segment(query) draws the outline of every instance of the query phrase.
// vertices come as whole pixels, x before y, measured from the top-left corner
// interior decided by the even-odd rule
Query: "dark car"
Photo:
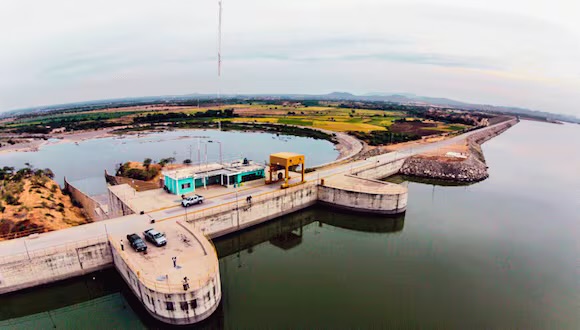
[[[158,247],[166,245],[167,241],[164,235],[161,233],[152,228],[143,232],[143,234],[146,240],[152,243]]]
[[[131,234],[127,235],[127,239],[132,247],[138,252],[143,252],[147,250],[147,246],[143,240],[140,236],[134,233],[135,234]]]

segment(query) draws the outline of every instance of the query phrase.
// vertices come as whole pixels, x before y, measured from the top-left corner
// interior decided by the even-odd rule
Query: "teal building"
[[[163,172],[164,178],[164,189],[172,194],[181,195],[187,194],[195,192],[196,188],[214,185],[231,186],[236,187],[246,182],[261,179],[265,177],[265,167],[261,165],[236,163],[230,166],[225,166],[217,164],[211,164],[204,167],[212,169],[208,171],[201,171],[200,166],[196,166],[175,170]]]

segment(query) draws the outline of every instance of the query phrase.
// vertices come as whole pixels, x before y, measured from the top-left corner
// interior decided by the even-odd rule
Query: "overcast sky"
[[[0,5],[0,111],[33,106],[118,97],[199,93],[265,93],[323,93],[343,91],[361,94],[372,92],[408,92],[426,96],[447,97],[469,102],[526,107],[538,110],[580,115],[580,2],[572,0],[456,0],[421,1],[365,0],[223,0],[222,79],[217,83],[217,0],[126,1],[122,0],[74,1],[1,0]]]

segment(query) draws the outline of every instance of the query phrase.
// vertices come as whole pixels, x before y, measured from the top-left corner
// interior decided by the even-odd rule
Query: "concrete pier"
[[[366,213],[385,214],[398,214],[406,211],[408,192],[407,188],[403,186],[373,179],[362,178],[352,175],[339,175],[325,180],[324,185],[319,186],[318,197],[319,202],[346,210]]]
[[[167,239],[167,245],[160,247],[149,244],[146,253],[134,251],[121,233],[109,236],[111,244],[114,265],[133,292],[150,314],[157,319],[166,323],[179,325],[196,323],[210,316],[217,308],[221,299],[221,287],[217,253],[213,245],[199,232],[190,226],[178,221],[174,223],[162,223],[154,226],[156,230],[164,233]],[[152,227],[142,224],[138,228],[145,230]]]

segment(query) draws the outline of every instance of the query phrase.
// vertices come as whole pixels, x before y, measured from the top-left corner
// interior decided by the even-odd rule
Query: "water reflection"
[[[437,179],[433,179],[410,176],[399,174],[397,174],[383,179],[384,181],[399,184],[406,182],[411,182],[424,184],[428,185],[453,187],[456,186],[470,186],[478,182],[462,182],[452,181]]]
[[[252,253],[254,246],[267,242],[283,250],[289,250],[303,243],[303,228],[317,221],[319,227],[326,225],[355,231],[373,233],[390,233],[403,231],[405,214],[394,216],[381,216],[377,215],[357,216],[347,212],[335,210],[329,207],[321,206],[314,206],[305,210],[282,217],[277,220],[268,222],[248,229],[242,232],[225,236],[214,241],[220,259],[247,249],[247,253]]]

